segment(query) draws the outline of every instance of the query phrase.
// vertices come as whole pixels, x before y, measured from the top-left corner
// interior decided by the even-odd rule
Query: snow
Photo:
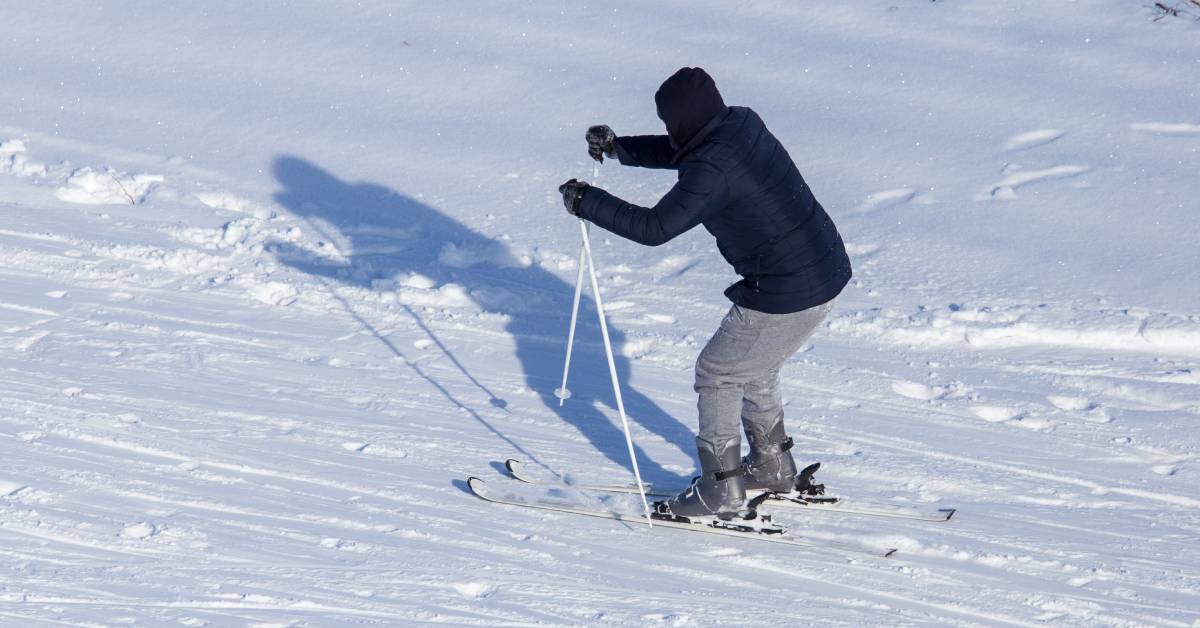
[[[0,110],[0,616],[3,625],[918,625],[1200,625],[1200,343],[1198,23],[1132,1],[643,3],[613,0],[600,4],[190,3],[13,4],[5,7]],[[531,470],[577,482],[628,482],[631,474],[590,299],[585,300],[566,404],[556,398],[578,258],[578,226],[564,214],[556,186],[570,177],[594,180],[581,137],[588,124],[608,123],[621,134],[659,132],[651,96],[661,80],[683,64],[708,68],[729,103],[753,106],[785,144],[845,237],[857,274],[821,332],[782,369],[786,407],[800,462],[822,461],[818,480],[851,497],[909,507],[960,509],[948,524],[777,511],[798,535],[901,550],[888,560],[632,526],[488,504],[465,491],[469,475],[502,485],[501,461],[520,457]],[[695,469],[691,365],[728,307],[720,292],[734,278],[702,229],[649,249],[593,229],[595,253],[643,476],[659,485],[685,483]],[[670,174],[604,164],[594,182],[633,202],[652,204],[671,184]]]
[[[59,199],[70,203],[104,205],[129,203],[137,204],[144,200],[156,184],[162,183],[163,179],[161,175],[119,173],[111,170],[101,173],[86,167],[73,172],[66,180],[65,185],[57,190],[56,194]]]

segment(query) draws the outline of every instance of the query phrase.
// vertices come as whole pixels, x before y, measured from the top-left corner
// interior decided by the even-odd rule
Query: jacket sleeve
[[[729,197],[728,186],[723,173],[707,164],[689,164],[674,187],[652,208],[640,207],[622,200],[599,188],[588,188],[581,202],[578,215],[613,233],[644,245],[655,246],[660,245],[687,231],[726,207]]]
[[[618,159],[622,165],[664,169],[678,169],[678,165],[670,163],[676,152],[671,146],[667,135],[645,135],[643,136],[627,136],[616,138],[616,150]]]

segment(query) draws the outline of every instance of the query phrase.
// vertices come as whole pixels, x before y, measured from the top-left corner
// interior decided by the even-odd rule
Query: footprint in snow
[[[863,258],[874,254],[882,250],[882,246],[874,243],[860,243],[851,241],[843,243],[847,253],[853,258]]]
[[[652,614],[646,614],[642,616],[643,620],[648,623],[682,627],[694,624],[690,616],[685,614],[668,614],[654,613]]]
[[[969,408],[970,412],[979,418],[992,423],[1005,423],[1034,431],[1040,431],[1047,430],[1053,427],[1053,423],[1047,419],[1029,416],[1015,408],[1004,406],[974,406]]]
[[[988,422],[1005,422],[1022,417],[1021,413],[1014,408],[1003,406],[974,406],[969,409],[972,414]]]
[[[983,193],[977,196],[977,200],[986,200],[999,199],[1006,200],[1016,198],[1015,189],[1046,180],[1072,178],[1088,172],[1093,168],[1085,165],[1063,165],[1037,170],[1024,170],[1019,166],[1012,165],[1004,167],[1005,178],[993,184]]]
[[[1017,426],[1034,431],[1043,431],[1050,430],[1053,426],[1053,422],[1043,418],[1027,416],[1028,415],[1018,415],[1011,423]]]
[[[941,399],[948,394],[948,389],[938,386],[931,386],[915,382],[907,381],[894,381],[891,385],[892,390],[899,395],[912,399],[930,401]]]
[[[331,538],[325,538],[320,541],[320,545],[325,548],[343,551],[359,552],[361,553],[369,550],[361,544],[350,540],[330,537]]]
[[[1156,474],[1167,476],[1172,476],[1178,471],[1179,467],[1173,464],[1154,465],[1151,469]]]
[[[1023,150],[1045,145],[1055,141],[1064,136],[1065,132],[1054,129],[1042,129],[1019,134],[1012,137],[1007,140],[1003,147],[1003,151],[1012,151]]]
[[[490,583],[478,582],[461,582],[452,584],[454,589],[457,593],[465,598],[472,599],[482,599],[493,595],[497,589],[496,585]]]
[[[247,291],[252,297],[261,302],[269,305],[282,306],[290,305],[297,300],[299,293],[297,289],[287,284],[280,282],[253,283],[247,287]]]
[[[630,301],[614,301],[614,302],[605,304],[605,310],[609,312],[613,312],[627,310],[636,307],[636,304]]]
[[[1147,123],[1133,123],[1130,128],[1135,132],[1159,135],[1188,136],[1200,135],[1200,124],[1184,123],[1145,122]]]
[[[908,202],[916,196],[916,190],[908,188],[898,188],[870,193],[859,206],[847,213],[856,214],[873,212],[901,205]]]
[[[387,458],[400,459],[407,458],[409,454],[407,450],[391,446],[364,442],[353,441],[341,443],[341,448],[352,453],[360,453]]]
[[[656,280],[667,279],[672,279],[680,277],[694,268],[701,263],[700,259],[689,256],[673,255],[665,258],[649,269]]]
[[[139,522],[125,526],[120,534],[121,537],[140,540],[152,537],[161,531],[153,524],[149,522]]]
[[[1085,397],[1061,396],[1052,395],[1047,397],[1048,401],[1058,409],[1068,411],[1088,411],[1097,406]]]
[[[227,193],[217,192],[195,193],[196,198],[205,205],[214,209],[250,214],[261,219],[267,219],[275,217],[275,213],[270,208],[248,200]]]

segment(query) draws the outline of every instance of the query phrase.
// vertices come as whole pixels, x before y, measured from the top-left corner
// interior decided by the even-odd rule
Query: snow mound
[[[125,526],[119,535],[125,538],[141,540],[155,536],[160,530],[152,523],[143,521]]]
[[[988,422],[1005,422],[1019,417],[1020,413],[1017,409],[1004,406],[977,406],[969,408],[972,414]]]
[[[73,172],[68,178],[65,185],[59,188],[56,193],[58,198],[71,203],[100,205],[119,204],[135,205],[142,202],[155,187],[164,181],[164,177],[160,175],[144,174],[129,174],[112,170],[97,171],[85,166]]]
[[[26,153],[27,151],[25,144],[22,140],[7,140],[0,143],[0,172],[22,177],[46,176],[48,169],[44,164],[30,160]]]

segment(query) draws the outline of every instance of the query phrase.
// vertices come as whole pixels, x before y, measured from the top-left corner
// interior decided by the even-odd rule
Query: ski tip
[[[509,474],[515,479],[521,479],[523,470],[523,464],[519,459],[510,458],[505,461],[505,467]]]
[[[954,516],[957,511],[957,508],[950,508],[946,509],[939,509],[938,512],[944,514],[944,518],[943,521],[948,521]]]
[[[894,556],[898,550],[897,548],[891,548],[887,550],[886,550],[882,557],[889,558],[890,558]]]
[[[470,476],[467,480],[468,487],[476,496],[483,497],[486,492],[486,483],[478,477]]]

